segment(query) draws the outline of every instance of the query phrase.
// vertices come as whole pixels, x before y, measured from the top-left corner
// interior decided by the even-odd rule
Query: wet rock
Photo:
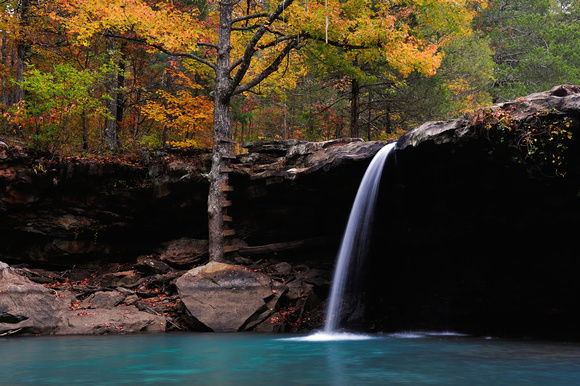
[[[229,332],[250,330],[275,312],[281,296],[287,291],[286,286],[273,280],[265,274],[251,271],[243,267],[214,262],[205,265],[191,270],[175,282],[182,300],[193,317],[212,330],[218,332]]]

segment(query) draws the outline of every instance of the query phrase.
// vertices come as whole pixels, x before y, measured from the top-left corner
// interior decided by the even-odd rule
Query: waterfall
[[[375,156],[364,174],[355,199],[342,240],[338,255],[326,317],[326,322],[323,333],[332,333],[337,330],[341,314],[341,306],[344,300],[345,288],[352,278],[352,273],[367,255],[370,244],[370,237],[376,200],[384,164],[389,154],[395,147],[397,143],[391,143],[382,148]]]

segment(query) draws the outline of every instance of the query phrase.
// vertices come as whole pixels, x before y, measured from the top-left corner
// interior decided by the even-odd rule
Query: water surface
[[[0,384],[91,384],[96,385],[139,384],[252,385],[466,385],[580,385],[580,345],[575,343],[563,343],[475,338],[448,333],[434,335],[413,332],[384,336],[368,336],[358,339],[309,339],[296,335],[220,334],[177,334],[82,337],[30,337],[0,339]]]

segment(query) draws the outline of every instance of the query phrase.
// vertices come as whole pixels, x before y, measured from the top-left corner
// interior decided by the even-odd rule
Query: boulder
[[[8,334],[14,332],[37,334],[51,334],[57,327],[59,322],[60,310],[66,308],[66,301],[52,293],[49,289],[22,276],[13,268],[0,261],[0,334]]]
[[[129,332],[133,333],[140,332],[156,333],[165,332],[166,324],[166,319],[162,316],[140,311],[135,306],[122,306],[112,309],[99,309],[71,310],[63,312],[59,325],[55,332],[56,335],[99,335],[113,333],[122,333]]]
[[[191,270],[177,280],[176,285],[182,300],[193,317],[208,328],[216,332],[230,332],[250,330],[268,318],[277,310],[281,296],[287,291],[286,286],[273,280],[265,274],[249,270],[244,267],[215,262],[211,262],[205,265]]]
[[[204,261],[208,255],[209,244],[207,240],[198,240],[185,237],[180,239],[171,241],[163,244],[163,248],[160,252],[160,257],[162,261],[167,261],[167,262],[179,265],[189,265],[198,264]]]

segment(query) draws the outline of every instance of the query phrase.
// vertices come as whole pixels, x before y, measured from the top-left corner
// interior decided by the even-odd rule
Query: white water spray
[[[370,235],[376,200],[385,161],[390,153],[395,147],[396,143],[386,145],[376,154],[366,171],[359,187],[342,240],[338,255],[327,312],[324,333],[329,334],[335,333],[340,319],[342,304],[346,286],[349,281],[349,275],[353,259],[362,260],[368,252],[370,244]]]

